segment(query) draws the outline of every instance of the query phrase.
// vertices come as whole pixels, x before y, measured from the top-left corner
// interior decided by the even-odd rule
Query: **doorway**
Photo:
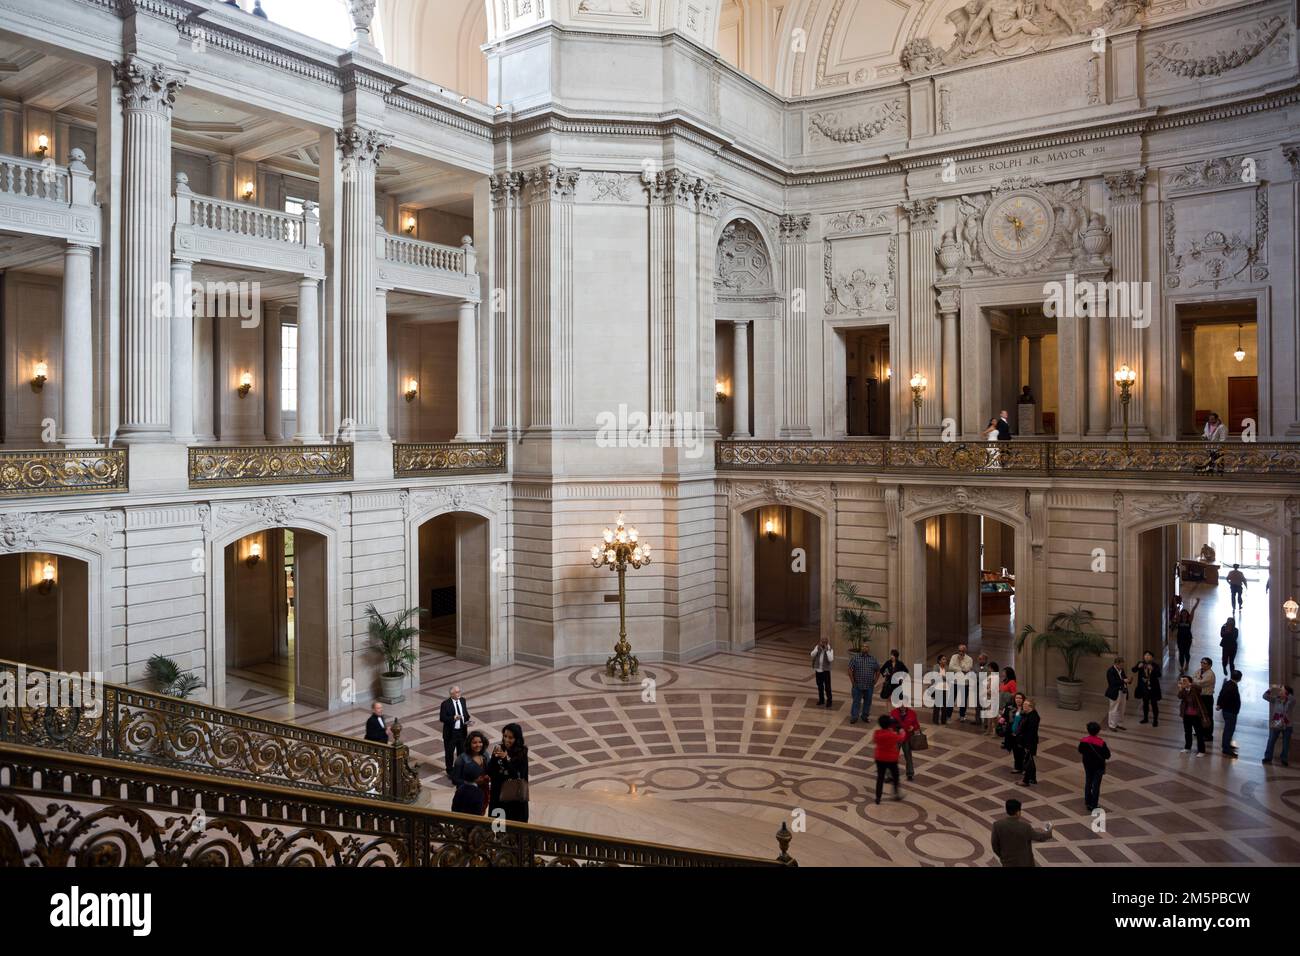
[[[89,671],[89,568],[86,562],[40,551],[0,555],[0,613],[4,618],[0,628],[0,658],[51,670],[83,673]]]
[[[488,518],[468,512],[453,512],[435,516],[419,525],[416,581],[418,605],[425,611],[419,616],[421,648],[486,661],[490,659],[490,584],[492,556]]]
[[[972,658],[982,652],[1005,668],[1013,663],[1016,616],[1016,552],[1015,529],[1001,521],[977,514],[955,513],[929,517],[920,525],[924,543],[925,577],[925,629],[927,666],[941,653],[950,655],[959,644],[966,644]]]
[[[845,403],[847,436],[876,437],[888,438],[890,434],[890,388],[893,372],[891,363],[889,330],[887,326],[843,330],[845,342]]]
[[[1259,426],[1258,356],[1256,303],[1252,301],[1183,304],[1177,307],[1179,337],[1179,434],[1186,438],[1200,437],[1210,413],[1217,414],[1223,421],[1230,435],[1240,435],[1252,422]]]
[[[227,678],[236,678],[259,689],[243,689],[231,707],[265,698],[267,689],[285,695],[291,703],[328,707],[327,574],[327,540],[320,534],[300,529],[278,528],[250,534],[225,548],[225,662]]]

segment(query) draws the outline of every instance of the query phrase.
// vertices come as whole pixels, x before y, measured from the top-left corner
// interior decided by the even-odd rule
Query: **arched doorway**
[[[224,621],[226,681],[235,678],[241,685],[228,704],[237,708],[265,697],[267,689],[286,694],[291,702],[320,707],[329,706],[328,593],[328,541],[322,534],[298,528],[276,528],[252,533],[229,544],[224,551]]]
[[[815,514],[793,506],[780,504],[758,507],[745,516],[752,525],[754,545],[753,579],[754,635],[756,640],[782,635],[787,636],[804,633],[814,639],[820,633],[821,615],[820,595],[821,589],[821,522]]]
[[[1013,664],[1016,623],[1016,564],[1015,529],[999,520],[979,514],[959,513],[930,516],[920,523],[925,563],[925,612],[926,664],[932,663],[939,653],[949,654],[960,644],[966,644],[972,658],[982,652],[1005,667]]]
[[[486,662],[491,658],[491,591],[492,553],[488,518],[469,512],[450,512],[437,515],[421,523],[417,530],[416,593],[418,605],[427,612],[420,615],[421,643],[423,647]]]
[[[89,636],[90,605],[89,568],[86,562],[57,554],[38,552],[20,552],[0,556],[0,658],[58,671],[87,673],[90,669]]]

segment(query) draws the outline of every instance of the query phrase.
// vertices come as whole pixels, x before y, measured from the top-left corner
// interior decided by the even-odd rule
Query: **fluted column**
[[[341,246],[338,262],[340,279],[341,393],[340,424],[359,443],[380,440],[377,382],[379,331],[376,312],[375,175],[380,155],[391,142],[391,138],[374,130],[351,126],[336,132],[343,165],[342,185]]]
[[[60,439],[65,447],[87,447],[96,444],[93,427],[92,291],[92,249],[88,246],[71,243],[65,248],[62,307],[62,359],[61,363],[62,425]]]
[[[170,395],[170,186],[171,112],[175,97],[185,82],[182,75],[163,64],[132,57],[113,65],[124,111],[124,157],[122,173],[122,340],[123,374],[121,422],[117,437],[124,442],[160,442],[169,439]]]
[[[1130,299],[1143,286],[1142,211],[1146,174],[1145,168],[1105,174],[1104,178],[1109,198],[1110,224],[1111,279],[1117,286],[1129,290]],[[1132,307],[1109,310],[1125,312],[1110,318],[1110,367],[1106,385],[1106,395],[1114,391],[1113,370],[1125,364],[1138,373],[1128,412],[1129,435],[1145,435],[1145,397],[1148,393],[1144,360],[1145,331],[1153,323],[1150,315],[1136,316]],[[1119,436],[1123,430],[1121,402],[1110,401],[1110,433]],[[1139,297],[1138,302],[1150,301],[1151,297]]]
[[[375,293],[375,359],[374,382],[377,429],[381,440],[389,440],[388,422],[391,397],[389,393],[389,366],[387,300],[388,289],[378,288]]]
[[[958,314],[955,309],[940,312],[942,333],[942,415],[944,419],[951,419],[959,429],[960,387],[960,356],[958,350]]]
[[[783,286],[785,295],[783,420],[779,435],[784,438],[811,437],[809,422],[809,376],[807,352],[807,267],[806,238],[811,219],[810,214],[781,216],[780,235],[782,250]]]
[[[733,335],[733,384],[732,388],[733,414],[733,432],[731,438],[742,439],[750,437],[749,411],[749,364],[748,321],[734,322]]]
[[[472,301],[462,301],[459,306],[457,330],[457,432],[455,439],[459,441],[473,441],[477,439],[477,400],[478,396],[476,306]]]
[[[510,171],[492,177],[490,183],[493,223],[493,255],[490,260],[492,297],[491,312],[492,413],[490,426],[493,436],[512,435],[522,418],[518,405],[522,371],[518,366],[518,351],[522,282],[522,236],[520,195],[524,180],[522,172]]]
[[[193,277],[193,260],[177,258],[172,261],[171,272],[172,304],[170,319],[170,420],[172,441],[182,444],[194,442],[194,404]]]
[[[936,304],[934,289],[936,278],[935,233],[937,222],[937,198],[929,198],[904,202],[903,207],[909,221],[909,244],[910,364],[899,371],[904,383],[915,373],[922,373],[930,383],[930,396],[933,396],[934,385],[942,380],[940,327],[936,319]],[[944,402],[927,401],[922,404],[919,423],[921,433],[937,434]]]
[[[573,424],[576,395],[576,361],[574,335],[573,204],[580,171],[547,164],[526,173],[529,196],[528,262],[529,286],[527,326],[528,396],[528,428],[568,427]]]
[[[320,371],[319,280],[304,276],[299,283],[297,347],[297,405],[295,441],[302,443],[316,443],[321,441],[320,426]]]
[[[271,442],[283,441],[282,408],[282,327],[280,303],[268,303],[263,313],[263,376],[264,430],[266,439]]]
[[[1110,393],[1113,388],[1111,352],[1109,346],[1111,321],[1105,314],[1095,314],[1099,309],[1090,313],[1087,320],[1088,334],[1088,390],[1087,399],[1088,415],[1087,436],[1091,438],[1105,437],[1110,428]]]

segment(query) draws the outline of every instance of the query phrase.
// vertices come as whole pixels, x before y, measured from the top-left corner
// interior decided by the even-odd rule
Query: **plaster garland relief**
[[[815,145],[827,142],[838,145],[863,143],[873,139],[888,131],[905,132],[906,116],[901,99],[893,99],[870,109],[869,117],[856,120],[837,111],[823,111],[810,114],[808,121],[809,140]]]
[[[1218,77],[1247,65],[1272,48],[1271,60],[1275,62],[1285,58],[1291,34],[1284,17],[1272,16],[1238,29],[1235,34],[1237,45],[1225,49],[1215,40],[1196,40],[1189,42],[1181,40],[1170,40],[1155,44],[1146,53],[1146,71],[1149,78],[1162,72],[1184,78]]]

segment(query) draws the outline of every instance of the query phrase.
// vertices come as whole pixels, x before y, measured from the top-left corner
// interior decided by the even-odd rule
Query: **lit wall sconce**
[[[892,368],[886,365],[884,376],[887,381],[892,379]]]
[[[770,540],[774,540],[777,536],[775,521],[769,518],[765,521],[764,530],[766,537]]]
[[[417,227],[417,221],[415,216],[408,214],[405,223],[405,231],[407,235],[414,235]]]
[[[262,557],[262,546],[260,541],[253,541],[250,544],[246,561],[247,566],[251,568],[257,565],[260,561]]]
[[[48,363],[43,361],[37,363],[35,367],[35,373],[31,381],[31,386],[33,391],[40,392],[48,379]]]
[[[254,183],[250,180],[244,184],[242,196],[245,201],[251,201],[255,194],[255,188]]]
[[[252,379],[251,372],[246,371],[241,374],[241,383],[236,390],[242,399],[248,395],[252,388]]]
[[[1300,629],[1300,606],[1294,598],[1289,598],[1283,605],[1284,616],[1288,627],[1293,631]]]
[[[47,134],[42,133],[37,136],[37,153],[43,160],[47,156],[49,149],[49,138]]]
[[[52,562],[47,561],[44,566],[40,583],[37,590],[42,594],[47,594],[53,589],[55,582],[55,568]]]
[[[417,397],[418,391],[418,382],[413,378],[408,379],[406,390],[405,389],[404,395],[406,402],[410,403]]]
[[[721,403],[725,403],[728,399],[728,394],[726,386],[724,382],[719,379],[715,384],[715,394],[716,402]]]

